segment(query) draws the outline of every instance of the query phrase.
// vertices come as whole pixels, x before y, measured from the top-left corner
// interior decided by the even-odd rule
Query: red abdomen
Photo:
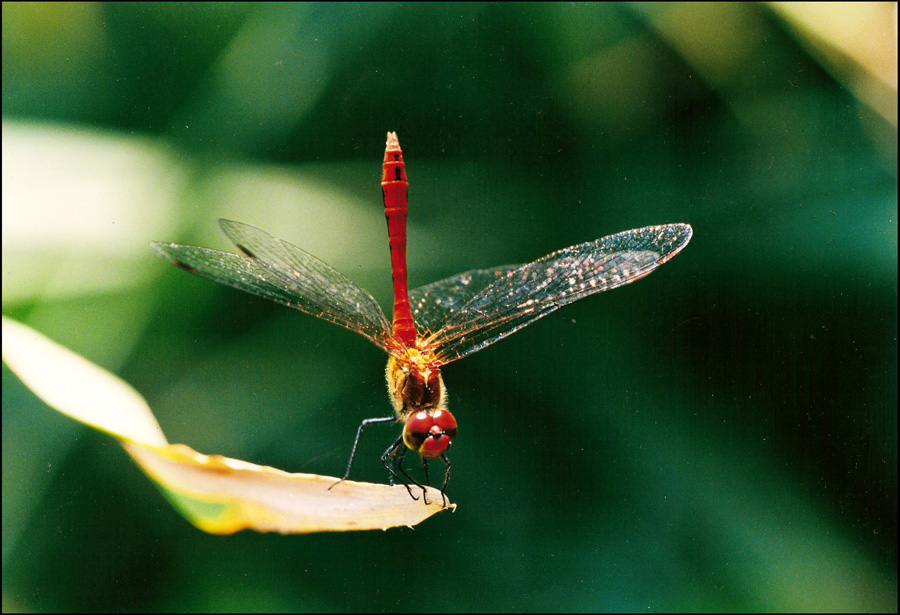
[[[395,133],[388,133],[383,167],[382,184],[385,212],[388,228],[391,256],[394,291],[393,326],[394,337],[408,346],[415,347],[417,333],[410,308],[407,284],[406,244],[407,196],[408,184],[401,150]]]

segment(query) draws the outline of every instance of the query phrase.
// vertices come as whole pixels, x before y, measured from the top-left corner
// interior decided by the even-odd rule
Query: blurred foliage
[[[682,254],[646,280],[570,307],[443,371],[460,428],[449,492],[460,508],[410,531],[289,537],[243,533],[227,538],[204,535],[179,518],[115,443],[44,407],[3,367],[3,611],[388,611],[431,610],[897,611],[897,4],[183,4],[3,3],[3,106],[2,227],[3,310],[129,381],[148,399],[170,441],[291,471],[340,474],[360,419],[388,414],[381,351],[342,329],[177,271],[150,253],[149,240],[183,241],[227,250],[215,220],[225,216],[258,226],[318,255],[389,305],[390,281],[379,181],[385,132],[398,131],[410,179],[410,266],[412,287],[467,269],[532,260],[558,248],[636,226],[691,222],[695,238]],[[384,481],[378,457],[397,432],[374,426],[360,444],[353,478]]]

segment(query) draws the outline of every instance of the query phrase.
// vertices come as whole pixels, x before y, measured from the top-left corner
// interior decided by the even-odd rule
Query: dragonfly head
[[[413,413],[407,419],[403,431],[403,440],[407,447],[416,451],[424,458],[434,458],[443,455],[457,435],[457,422],[451,413],[443,408],[433,411],[421,411]]]

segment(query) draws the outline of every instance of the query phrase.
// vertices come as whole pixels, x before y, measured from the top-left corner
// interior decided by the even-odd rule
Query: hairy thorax
[[[422,411],[431,412],[445,409],[445,392],[439,368],[431,365],[429,360],[416,349],[407,349],[408,356],[398,359],[391,357],[387,363],[386,376],[389,394],[397,416],[403,419],[416,412]]]

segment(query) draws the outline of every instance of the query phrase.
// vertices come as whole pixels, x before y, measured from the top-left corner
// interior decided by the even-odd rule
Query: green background
[[[673,611],[897,611],[897,86],[871,79],[865,61],[768,5],[373,4],[3,4],[3,310],[130,382],[149,402],[170,441],[291,471],[341,475],[360,420],[390,414],[383,378],[384,353],[341,328],[179,271],[154,255],[146,244],[159,239],[230,249],[215,220],[222,216],[256,225],[317,255],[390,306],[389,258],[379,184],[385,132],[398,131],[410,180],[410,286],[414,287],[469,269],[533,260],[556,249],[626,229],[675,221],[693,224],[694,240],[674,260],[637,284],[581,301],[442,371],[459,426],[448,495],[460,506],[414,528],[353,534],[210,536],[181,519],[114,441],[47,408],[3,367],[3,611]],[[883,5],[880,20],[846,11],[835,24],[896,68],[896,7]],[[380,425],[363,434],[352,478],[385,482],[378,457],[399,429]]]

